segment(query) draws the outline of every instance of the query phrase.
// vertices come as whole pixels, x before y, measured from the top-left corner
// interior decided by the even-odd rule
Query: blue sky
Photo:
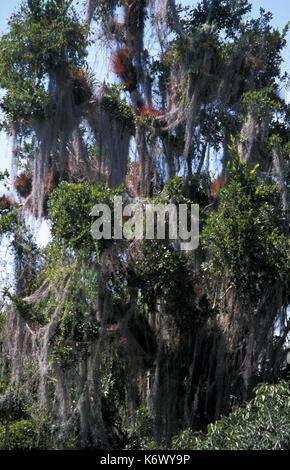
[[[267,11],[271,11],[273,14],[272,26],[282,29],[290,19],[290,0],[252,0],[252,16],[258,16],[260,7],[264,8]],[[9,18],[13,11],[17,10],[22,1],[18,0],[11,0],[7,1],[3,0],[0,3],[0,35],[4,34],[8,29],[8,24]],[[0,172],[9,165],[9,147],[6,136],[2,133],[0,133]],[[89,57],[91,65],[95,70],[98,70],[98,74],[101,72],[103,78],[106,74],[106,70],[104,68],[103,60],[97,61],[97,56],[96,51],[93,50]],[[288,42],[289,46],[284,51],[283,56],[285,61],[283,65],[283,70],[290,72],[290,33],[288,33]],[[183,0],[183,3],[187,5],[194,5],[198,0]],[[85,2],[83,0],[78,2],[79,4],[80,11],[82,11],[82,7]]]

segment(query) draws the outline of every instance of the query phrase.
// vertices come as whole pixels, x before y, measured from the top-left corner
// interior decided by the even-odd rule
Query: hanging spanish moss
[[[281,147],[278,142],[272,147],[273,163],[274,175],[277,179],[282,201],[282,207],[284,211],[287,211],[288,205],[288,200],[287,187],[285,183],[285,173],[284,162],[281,153]]]
[[[245,2],[225,2],[205,1],[186,10],[172,0],[86,1],[83,19],[79,21],[69,0],[28,2],[11,28],[8,45],[4,36],[0,56],[0,82],[6,93],[0,105],[7,117],[7,130],[12,136],[12,183],[20,203],[5,195],[0,198],[0,234],[11,246],[14,286],[4,289],[1,299],[0,402],[0,435],[3,420],[5,428],[4,448],[9,448],[11,423],[17,422],[13,407],[17,402],[22,416],[35,426],[37,439],[32,448],[69,449],[133,449],[150,446],[170,448],[173,436],[189,428],[200,431],[252,398],[254,388],[260,381],[276,382],[282,374],[285,349],[290,332],[288,283],[289,265],[285,212],[287,208],[286,134],[284,127],[288,110],[273,84],[280,77],[279,65],[284,36],[269,26],[269,18],[262,11],[260,19],[244,21],[250,6]],[[169,231],[170,214],[164,215],[165,235],[159,240],[92,238],[91,224],[97,222],[101,231],[109,222],[112,234],[118,231],[115,216],[99,222],[91,209],[98,203],[112,207],[116,195],[122,196],[124,204],[134,200],[143,214],[147,204],[200,205],[200,244],[194,251],[181,251],[181,234],[174,240]],[[91,25],[97,26],[102,43],[110,48],[110,70],[118,83],[97,83],[85,60]],[[43,249],[38,248],[27,226],[24,208],[49,221],[52,241]],[[131,221],[122,208],[119,215],[123,224]],[[45,42],[38,30],[39,18],[43,23]],[[150,41],[157,45],[153,52],[146,47]],[[29,100],[24,86],[31,91]],[[11,61],[19,67],[11,70]]]
[[[129,146],[132,132],[124,120],[114,117],[108,108],[106,108],[106,97],[109,101],[109,90],[107,96],[104,88],[91,104],[86,115],[87,121],[91,129],[95,139],[97,147],[97,155],[98,177],[100,181],[106,181],[110,187],[116,187],[124,182],[127,174],[128,164]]]
[[[93,17],[97,2],[97,0],[87,0],[86,3],[85,12],[84,23],[89,26],[93,18]]]

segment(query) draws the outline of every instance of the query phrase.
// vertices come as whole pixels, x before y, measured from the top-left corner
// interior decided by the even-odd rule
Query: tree
[[[26,0],[11,19],[9,32],[0,39],[0,83],[5,92],[0,104],[5,116],[2,125],[13,138],[13,169],[11,179],[19,198],[17,203],[6,195],[0,201],[0,232],[14,246],[16,291],[6,290],[1,327],[1,405],[5,408],[19,392],[26,404],[25,414],[7,417],[5,440],[11,449],[16,435],[21,447],[24,428],[45,437],[39,445],[57,448],[131,448],[142,442],[142,427],[146,439],[170,447],[173,436],[185,429],[201,430],[252,397],[255,384],[275,381],[281,372],[289,329],[287,283],[289,268],[287,229],[287,123],[289,108],[279,94],[279,87],[287,78],[279,72],[287,27],[281,32],[270,27],[271,14],[261,10],[259,18],[244,22],[250,7],[247,0],[202,1],[186,9],[171,0],[87,1],[83,22],[78,16],[71,0]],[[112,206],[114,195],[122,195],[124,204],[137,197],[140,204],[176,203],[200,205],[202,244],[194,252],[184,253],[178,250],[178,240],[107,240],[95,241],[91,236],[91,210],[97,202]],[[100,45],[111,48],[111,69],[118,83],[99,83],[87,63],[88,46],[94,41],[90,33],[92,24],[98,27]],[[26,221],[28,211],[51,224],[52,241],[44,250],[36,248]],[[213,182],[209,167],[214,151],[220,155],[219,174]],[[148,29],[156,48],[148,50]],[[141,429],[135,422],[141,415]],[[19,235],[19,219],[23,228]]]
[[[289,409],[288,405],[289,395],[289,381],[282,381],[277,385],[261,384],[255,389],[255,397],[246,405],[233,412],[229,417],[225,417],[213,424],[209,425],[206,434],[187,431],[173,440],[173,449],[176,450],[194,450],[289,450]]]

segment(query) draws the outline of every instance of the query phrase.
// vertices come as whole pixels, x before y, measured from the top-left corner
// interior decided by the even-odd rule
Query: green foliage
[[[255,88],[261,90],[266,89],[269,85],[274,84],[276,78],[280,76],[280,66],[283,60],[281,53],[286,44],[286,35],[289,28],[289,22],[281,33],[278,29],[274,29],[269,25],[273,15],[260,7],[260,17],[243,23],[240,29],[242,34],[245,39],[245,44],[248,54],[248,60],[244,72],[244,76],[248,89],[251,89],[250,76],[253,74],[255,81]],[[262,67],[258,64],[262,59]]]
[[[20,118],[25,121],[32,117],[42,121],[51,111],[50,101],[46,92],[40,85],[36,85],[33,79],[24,79],[20,82],[16,82],[13,88],[9,86],[10,90],[3,98],[1,103],[1,107],[11,121],[15,121]]]
[[[69,299],[58,306],[62,314],[60,322],[58,326],[53,348],[51,359],[60,367],[64,370],[70,369],[76,364],[80,356],[84,357],[88,352],[88,345],[97,339],[99,334],[99,325],[94,316],[94,310],[93,297],[88,297],[83,301],[78,303],[74,297],[74,292],[70,292]],[[76,295],[80,292],[79,288],[75,292]],[[94,297],[96,297],[97,289],[96,289]]]
[[[17,223],[13,229],[11,240],[11,244],[15,257],[15,270],[17,282],[16,283],[17,294],[23,296],[23,297],[28,296],[33,292],[36,285],[39,272],[42,263],[41,250],[35,242],[34,237],[27,226],[23,212],[18,212],[17,217]]]
[[[247,299],[255,304],[266,287],[287,279],[289,272],[289,242],[283,232],[283,215],[278,205],[279,197],[276,186],[259,180],[255,169],[249,172],[244,162],[240,162],[236,154],[231,170],[231,179],[228,187],[221,190],[218,210],[211,213],[207,219],[201,236],[204,248],[208,251],[210,260],[203,265],[203,273],[213,279],[220,279],[228,286],[232,284],[236,286],[242,298]]]
[[[62,181],[58,186],[51,194],[48,202],[49,218],[51,222],[51,230],[54,237],[63,242],[66,246],[75,250],[81,249],[87,252],[95,252],[103,249],[111,243],[111,241],[102,239],[97,243],[92,236],[91,230],[93,219],[90,215],[92,208],[97,204],[107,204],[112,208],[114,196],[120,195],[123,189],[121,186],[115,190],[107,188],[104,184],[98,183],[94,185],[90,185],[86,182],[81,184],[74,184]]]
[[[0,235],[8,234],[15,253],[16,294],[3,290],[25,321],[36,323],[37,339],[42,340],[41,327],[53,320],[49,328],[47,368],[49,372],[49,419],[45,422],[46,411],[37,406],[38,367],[28,355],[24,358],[20,384],[28,403],[12,389],[13,398],[0,410],[0,422],[12,421],[7,426],[0,424],[0,448],[8,438],[8,449],[32,449],[39,446],[39,430],[44,429],[50,437],[57,432],[58,392],[65,377],[69,377],[72,401],[68,400],[68,411],[78,404],[80,362],[88,359],[103,331],[99,361],[96,365],[92,355],[87,367],[98,367],[102,413],[109,444],[131,448],[152,448],[151,436],[162,428],[171,435],[172,423],[181,422],[185,399],[193,411],[192,422],[206,422],[215,404],[210,391],[220,386],[235,387],[239,372],[235,367],[235,351],[230,350],[231,326],[220,336],[218,327],[224,324],[219,302],[227,288],[235,286],[239,298],[249,306],[258,305],[263,293],[276,285],[283,286],[289,275],[289,244],[285,235],[285,216],[279,206],[279,194],[275,185],[261,180],[256,169],[249,172],[232,147],[234,158],[229,186],[222,190],[213,211],[209,213],[208,182],[202,182],[202,163],[207,164],[206,146],[217,150],[227,143],[227,134],[236,132],[243,117],[250,110],[260,121],[267,116],[271,120],[269,145],[281,145],[283,156],[289,151],[287,121],[289,109],[277,95],[276,79],[280,77],[281,50],[285,43],[286,28],[282,34],[270,27],[271,15],[262,10],[259,20],[242,21],[250,7],[247,0],[200,1],[190,8],[176,7],[186,38],[178,30],[170,4],[168,11],[170,33],[161,48],[161,57],[151,65],[148,51],[137,51],[142,31],[135,31],[136,45],[130,27],[112,19],[116,9],[125,5],[136,14],[142,2],[125,2],[121,0],[96,0],[95,19],[104,23],[110,35],[119,30],[119,44],[129,42],[132,65],[141,77],[133,101],[147,89],[151,72],[153,101],[167,108],[164,114],[150,106],[136,106],[136,114],[123,96],[124,86],[106,85],[100,103],[102,108],[134,135],[136,126],[142,127],[148,148],[155,143],[164,144],[159,160],[163,186],[166,171],[161,169],[167,156],[179,174],[186,166],[182,158],[185,140],[190,139],[187,170],[198,167],[198,176],[188,174],[188,182],[177,176],[167,182],[162,193],[156,193],[151,203],[200,203],[204,208],[205,227],[202,236],[206,260],[199,275],[200,252],[187,254],[179,250],[179,241],[165,240],[115,244],[107,259],[98,255],[116,242],[109,240],[95,241],[91,234],[93,219],[90,214],[95,204],[102,203],[112,208],[114,196],[122,193],[122,188],[113,191],[102,184],[76,184],[61,182],[49,197],[48,210],[53,240],[41,255],[36,249],[19,215],[18,206],[5,197],[0,199]],[[89,35],[72,8],[72,0],[25,0],[19,12],[11,17],[9,32],[0,39],[0,85],[6,92],[0,104],[6,115],[6,127],[10,132],[12,121],[20,135],[55,113],[62,110],[67,94],[76,107],[93,94],[93,79],[84,66]],[[207,434],[186,431],[173,440],[173,449],[289,449],[289,382],[276,385],[259,385],[255,399],[230,415],[209,426]],[[171,410],[162,404],[158,420],[142,405],[145,387],[150,388],[156,363],[155,387],[165,391],[165,384],[175,384]],[[32,139],[18,150],[28,175],[35,157],[36,144]],[[138,353],[136,381],[128,372],[128,358],[132,351]],[[10,372],[13,377],[8,358],[6,371],[2,374],[1,393],[8,392]],[[68,437],[68,448],[79,445],[78,422]],[[225,356],[224,375],[215,369],[216,357],[223,348]],[[217,298],[217,310],[210,306],[207,295],[210,289]],[[101,142],[91,142],[92,155],[97,158]],[[161,314],[160,331],[151,319],[156,311]],[[51,157],[56,163],[62,150],[61,144]],[[159,73],[159,95],[156,100],[155,77]],[[96,318],[96,309],[104,322],[102,330]],[[221,315],[206,324],[206,320],[217,312]],[[150,384],[140,376],[146,369]],[[94,107],[89,107],[81,114],[85,118]],[[22,297],[35,293],[28,303]],[[8,174],[0,174],[0,180],[4,181]],[[81,126],[82,136],[88,136]],[[46,449],[51,442],[47,436]],[[195,348],[193,361],[191,348]]]
[[[24,393],[17,393],[11,394],[9,400],[5,400],[3,404],[1,404],[0,413],[0,422],[6,422],[8,416],[10,421],[17,421],[29,418],[28,407],[25,401],[25,397]],[[0,388],[1,392],[7,391],[9,385],[4,383],[3,379]]]
[[[3,203],[5,197],[1,197],[3,198],[0,198],[0,205],[2,208],[0,207],[0,236],[5,234],[12,233],[17,229],[18,223],[17,211],[14,209],[12,204],[9,204],[9,201],[5,202],[5,206]]]
[[[249,0],[243,0],[238,2],[235,0],[230,0],[214,1],[209,4],[207,0],[203,0],[190,9],[188,13],[188,19],[185,23],[185,27],[189,32],[198,27],[202,27],[206,23],[213,23],[218,30],[224,30],[227,37],[234,37],[238,29],[245,14],[249,12],[252,8],[248,1]],[[210,12],[209,10],[209,6],[210,5]]]
[[[246,105],[250,108],[252,113],[260,120],[264,117],[274,112],[279,110],[281,107],[281,103],[278,102],[271,99],[270,94],[273,90],[275,88],[271,85],[268,89],[260,90],[250,91],[244,94],[242,99],[242,103]]]
[[[109,89],[109,94],[103,97],[101,101],[101,105],[104,109],[109,111],[112,116],[117,120],[122,122],[133,134],[135,129],[134,122],[134,115],[133,111],[132,106],[128,105],[126,98],[120,98],[120,86],[116,85],[106,85]]]
[[[180,102],[184,99],[185,95],[184,93],[189,86],[193,87],[198,78],[206,77],[208,81],[208,91],[203,91],[204,97],[209,96],[210,92],[210,85],[218,76],[218,72],[220,71],[223,64],[222,59],[222,44],[215,28],[208,28],[203,27],[197,28],[191,33],[196,45],[196,48],[192,50],[190,38],[178,38],[169,45],[165,55],[164,54],[163,59],[167,65],[173,69],[185,62],[188,64],[188,67],[184,82],[177,85],[184,87],[183,88],[183,93],[180,94]],[[211,74],[205,74],[205,65],[203,61],[203,57],[208,54],[211,54],[215,56],[215,77]]]
[[[10,31],[0,39],[0,84],[7,92],[0,105],[11,121],[27,120],[31,118],[41,120],[48,114],[52,112],[50,101],[46,88],[47,75],[57,75],[60,71],[78,68],[83,65],[88,43],[87,38],[88,31],[79,21],[70,0],[32,0],[24,2],[18,13],[12,16],[9,22]]]
[[[5,450],[31,450],[37,448],[37,435],[34,423],[28,420],[19,420],[21,421],[16,421],[9,424],[9,429],[7,447],[5,447],[5,442],[6,426],[0,426],[0,449]]]
[[[165,240],[144,240],[139,243],[133,263],[129,263],[128,270],[129,276],[128,283],[139,289],[138,306],[141,311],[154,311],[156,307],[156,301],[161,298],[165,301],[167,312],[173,315],[180,324],[187,321],[193,324],[198,324],[201,318],[210,314],[210,308],[201,301],[200,305],[195,305],[195,286],[197,278],[193,268],[191,255],[181,250],[179,246],[179,240],[169,240],[169,218],[166,212],[165,217]],[[177,176],[167,181],[163,191],[156,193],[150,202],[154,205],[163,204],[185,204],[188,208],[188,220],[190,220],[190,209],[192,202],[185,194],[185,184],[183,178]],[[177,224],[180,221],[177,215]]]
[[[32,306],[26,303],[22,298],[30,295],[34,291],[38,284],[38,277],[42,262],[41,254],[41,250],[35,243],[34,238],[26,224],[23,214],[16,206],[11,209],[0,211],[0,236],[6,235],[9,248],[9,255],[13,264],[15,276],[15,281],[13,293],[11,293],[9,289],[3,285],[1,294],[4,301],[7,297],[13,303],[26,321],[33,321],[41,319],[41,313],[36,306]]]
[[[0,180],[4,186],[6,186],[8,182],[9,177],[9,173],[7,169],[5,170],[3,171],[5,172],[0,171]]]
[[[130,427],[126,429],[128,435],[129,443],[126,447],[126,449],[135,450],[146,448],[150,445],[151,440],[153,433],[154,415],[149,413],[147,407],[141,405],[141,406],[137,408],[134,414],[134,424]]]
[[[55,334],[51,343],[52,349],[51,359],[65,370],[74,366],[80,355],[86,355],[88,351],[88,345],[97,339],[99,334],[99,324],[96,318],[96,307],[98,300],[98,265],[96,257],[85,251],[79,252],[74,256],[62,245],[52,242],[47,247],[45,251],[45,262],[39,279],[46,279],[51,287],[52,292],[48,299],[38,304],[38,310],[42,312],[42,322],[48,323],[57,308],[58,309],[59,319]],[[60,301],[54,294],[54,289],[59,290],[60,285],[64,285],[65,294]]]
[[[172,450],[290,450],[290,381],[282,381],[276,385],[270,384],[260,384],[256,389],[255,398],[248,403],[231,414],[227,417],[223,417],[214,423],[209,425],[206,434],[199,432],[194,432],[187,430],[173,439],[172,446]]]
[[[114,14],[116,8],[121,6],[123,4],[123,0],[96,0],[96,4],[94,12],[94,19],[97,20],[103,19],[101,20],[106,21]]]
[[[184,181],[182,177],[176,176],[177,177],[171,179],[167,181],[164,189],[165,195],[177,202],[178,201],[182,202],[180,201],[185,198],[184,197]],[[186,201],[181,201],[184,202]]]
[[[5,297],[6,295],[13,303],[16,307],[23,318],[27,320],[31,319],[31,308],[22,298],[15,294],[11,294],[7,288],[4,288],[3,292]]]
[[[75,350],[74,350],[72,346],[55,346],[53,352],[52,357],[52,361],[57,364],[58,364],[58,366],[64,370],[67,370],[74,366],[74,365],[77,361],[77,354]]]
[[[141,290],[139,292],[138,304],[140,309],[154,311],[156,308],[156,300],[162,297],[166,304],[166,311],[170,314],[174,315],[177,321],[182,322],[186,319],[192,323],[199,322],[200,316],[194,305],[194,286],[195,278],[192,273],[189,260],[187,255],[168,244],[157,240],[147,240],[142,242],[137,253],[134,261],[134,265],[129,266],[129,284]]]
[[[276,79],[285,80],[285,77],[281,77],[280,68],[282,61],[281,51],[286,45],[286,36],[289,26],[288,24],[282,32],[270,26],[272,15],[261,9],[259,18],[245,21],[245,15],[251,8],[247,0],[240,2],[233,0],[228,0],[208,2],[203,0],[193,7],[179,8],[181,13],[180,18],[182,26],[188,37],[184,37],[176,30],[177,36],[169,42],[160,62],[154,65],[160,73],[159,81],[164,91],[175,85],[175,102],[180,105],[188,98],[187,89],[191,95],[197,83],[199,100],[203,103],[201,115],[196,117],[200,123],[202,134],[211,145],[217,149],[224,140],[224,129],[233,133],[237,132],[239,117],[237,109],[243,114],[244,105],[249,103],[259,118],[266,115],[273,117],[274,112],[281,112],[283,100],[273,94],[277,88]],[[227,82],[227,73],[233,74],[233,81],[236,83],[234,93],[231,97],[232,89],[224,90],[228,98],[226,105],[218,98],[222,84]],[[183,83],[172,83],[172,70],[180,74],[180,69],[184,76]],[[210,71],[205,72],[203,59],[208,56],[212,57],[212,66]],[[238,56],[243,57],[238,70],[234,73],[233,67]],[[276,127],[282,127],[280,118],[276,123]],[[208,86],[200,86],[200,79]],[[174,31],[174,21],[170,25]]]

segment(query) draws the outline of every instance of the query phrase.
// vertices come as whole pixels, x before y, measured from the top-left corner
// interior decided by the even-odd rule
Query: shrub
[[[91,228],[93,219],[90,215],[92,208],[97,204],[106,204],[112,207],[114,196],[122,192],[123,188],[121,187],[114,190],[107,188],[104,184],[100,183],[93,185],[86,183],[78,184],[74,184],[63,181],[58,186],[52,193],[48,201],[49,217],[51,221],[51,229],[53,236],[62,241],[66,246],[75,250],[83,249],[87,252],[93,252],[106,247],[110,240],[100,240],[98,246],[91,234]]]
[[[194,432],[187,430],[173,439],[172,448],[176,450],[269,450],[290,450],[290,385],[289,381],[282,381],[276,385],[270,384],[260,384],[256,389],[256,394],[254,398],[244,406],[238,409],[227,417],[223,417],[214,423],[209,425],[206,434],[201,432]]]
[[[7,442],[5,446],[6,426],[0,426],[0,450],[31,450],[37,448],[37,435],[35,427],[33,422],[28,420],[19,420],[21,421],[16,421],[9,424],[9,429],[7,437]]]

